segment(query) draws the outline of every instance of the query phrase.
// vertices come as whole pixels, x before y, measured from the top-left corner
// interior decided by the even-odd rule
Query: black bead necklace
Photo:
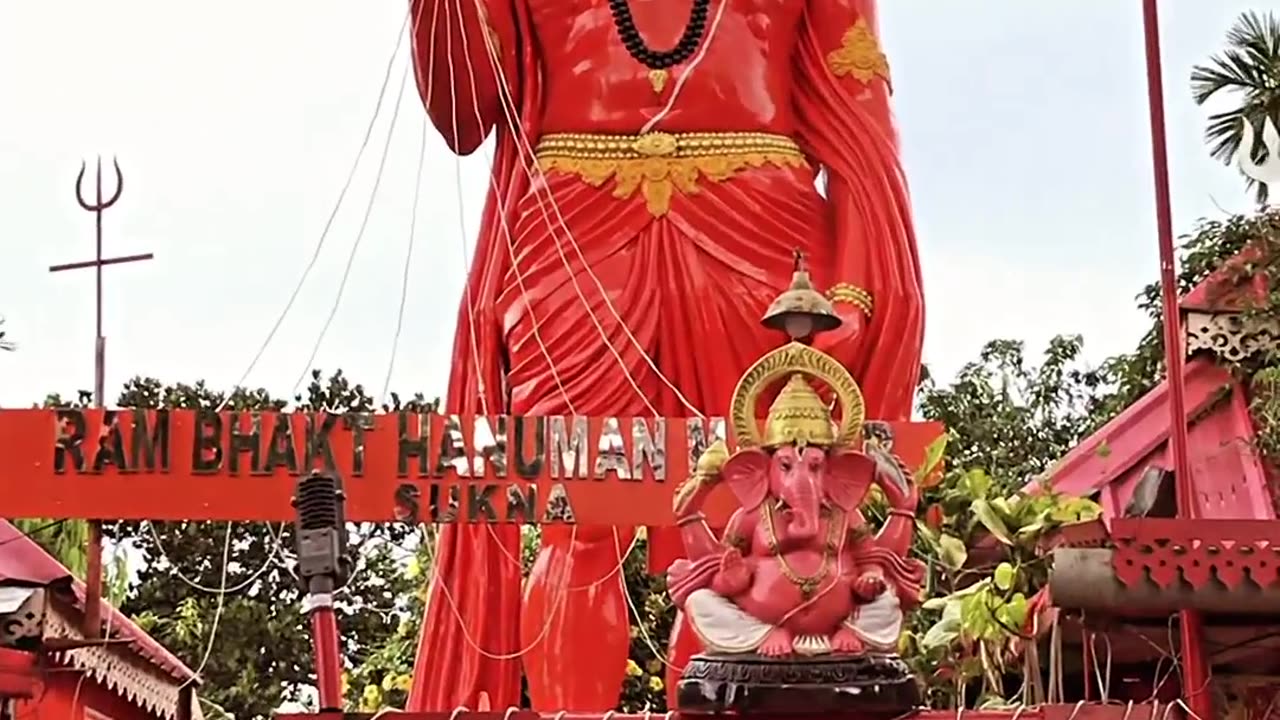
[[[664,71],[689,59],[700,44],[704,35],[710,0],[693,0],[689,20],[683,33],[673,49],[662,51],[654,50],[647,45],[641,36],[632,16],[628,0],[609,0],[609,4],[617,31],[626,49],[635,60],[653,71]]]

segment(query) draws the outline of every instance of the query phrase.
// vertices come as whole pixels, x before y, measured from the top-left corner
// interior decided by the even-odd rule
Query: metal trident
[[[123,176],[117,160],[112,161],[116,176],[116,189],[109,199],[103,199],[102,162],[99,156],[96,168],[96,195],[93,203],[86,200],[83,185],[87,164],[83,162],[76,181],[76,194],[79,205],[96,216],[96,254],[93,260],[50,266],[50,272],[56,272],[93,267],[96,275],[96,317],[94,403],[99,409],[105,405],[105,338],[103,332],[103,266],[153,259],[151,253],[109,258],[103,258],[103,211],[113,206],[120,198],[123,188]],[[102,529],[100,521],[92,521],[90,525],[86,579],[87,584],[83,631],[88,639],[95,640],[102,636],[101,613],[102,577]]]
[[[77,177],[76,184],[77,199],[82,208],[88,211],[97,213],[99,230],[101,226],[101,212],[115,204],[119,199],[123,189],[123,176],[117,159],[113,158],[112,162],[116,177],[116,191],[109,200],[103,201],[102,166],[101,157],[98,157],[96,171],[96,202],[91,204],[85,200],[82,186],[88,163],[82,161],[82,166]]]
[[[51,273],[93,267],[96,273],[96,328],[94,400],[97,407],[104,406],[105,380],[105,339],[103,335],[103,281],[102,270],[104,266],[153,259],[152,253],[103,258],[103,212],[114,205],[120,198],[123,188],[123,176],[117,160],[113,159],[112,163],[116,176],[116,187],[110,198],[104,198],[101,157],[98,157],[96,169],[95,197],[92,203],[85,198],[84,181],[88,163],[83,162],[76,181],[76,194],[79,205],[85,210],[95,214],[96,255],[93,260],[50,266]]]

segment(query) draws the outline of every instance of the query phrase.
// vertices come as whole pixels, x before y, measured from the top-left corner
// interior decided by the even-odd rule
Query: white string
[[[683,672],[684,668],[672,664],[667,657],[667,652],[658,648],[645,628],[642,615],[632,599],[627,586],[624,572],[621,577],[623,596],[630,611],[636,619],[636,627],[640,636],[653,655],[665,666],[677,672]],[[612,529],[615,552],[620,554],[620,541],[616,526]]]
[[[279,541],[286,525],[281,522],[279,531],[274,533],[268,524],[268,534],[274,541],[267,558],[262,565],[245,580],[233,587],[222,589],[205,586],[191,579],[180,570],[178,565],[164,547],[162,540],[154,526],[153,521],[143,521],[150,533],[161,557],[170,567],[168,573],[177,578],[185,584],[192,588],[205,593],[214,594],[220,593],[235,594],[249,587],[274,564],[277,554],[282,555],[282,547]]]
[[[416,225],[421,193],[422,178],[426,151],[426,143],[428,134],[427,120],[424,116],[417,169],[416,173],[408,241],[403,265],[399,303],[387,370],[381,395],[381,402],[384,406],[388,400],[390,384],[397,356],[399,343],[402,333],[410,275],[411,264],[416,236]]]
[[[338,311],[359,248],[362,243],[381,183],[400,111],[409,72],[412,62],[408,62],[405,67],[383,149],[366,208],[357,235],[350,251],[329,313],[314,344],[309,357],[293,386],[292,393],[297,393],[308,373],[310,373],[324,339]]]
[[[567,239],[576,252],[585,272],[594,282],[605,304],[624,333],[652,371],[674,394],[684,407],[700,418],[706,417],[700,410],[691,404],[683,394],[659,368],[619,314],[598,276],[593,272],[580,247],[574,238],[546,182],[546,177],[516,116],[515,103],[511,97],[504,70],[496,60],[496,50],[488,33],[481,33],[490,51],[488,55],[491,66],[499,80],[498,85],[500,104],[522,157],[534,160],[528,164],[522,159],[521,166],[531,181],[531,189],[559,254],[568,272],[571,281],[590,318],[611,352],[619,363],[629,383],[654,414],[658,414],[633,378],[617,350],[612,344],[582,291],[577,276],[568,260],[538,191],[545,193]],[[481,0],[474,0],[479,11]]]
[[[1112,677],[1112,650],[1109,636],[1101,634],[1105,641],[1106,657],[1105,676],[1098,662],[1098,654],[1096,650],[1096,644],[1099,634],[1094,633],[1090,635],[1089,649],[1093,659],[1093,671],[1098,684],[1102,703],[1108,702],[1110,685]]]
[[[618,364],[625,378],[650,413],[655,416],[660,414],[639,385],[617,348],[609,338],[594,310],[588,302],[550,217],[545,204],[537,190],[544,190],[556,215],[562,217],[554,198],[545,186],[545,177],[541,172],[528,142],[514,115],[514,102],[506,95],[505,88],[500,90],[500,104],[515,138],[521,167],[531,183],[534,198],[570,280],[583,307],[608,350]],[[614,308],[614,316],[625,334],[629,336],[644,358],[653,366],[652,360]],[[605,302],[609,307],[613,306],[597,277],[596,281]],[[569,242],[577,246],[562,218],[561,225]],[[593,273],[583,258],[584,272],[594,277]],[[536,176],[525,158],[534,158],[531,166],[539,171]],[[490,51],[490,63],[497,69],[497,63]],[[506,79],[499,83],[501,88]],[[668,385],[674,388],[667,379]]]
[[[494,175],[490,171],[489,176],[490,189],[498,204],[498,217],[506,248],[525,309],[529,316],[533,336],[552,374],[555,384],[570,415],[578,415],[568,394],[556,365],[541,335],[541,327],[530,301],[518,259],[514,251],[514,242],[509,222],[506,199],[498,187]],[[473,115],[478,129],[484,124],[476,98],[475,69],[470,58],[468,36],[464,31],[461,35],[471,91]],[[475,318],[469,283],[466,298],[469,316]],[[460,26],[464,23],[460,1],[455,5]],[[459,197],[461,197],[460,162],[456,175]],[[491,167],[495,164],[495,159],[491,153],[485,153]],[[464,229],[463,233],[464,265],[467,254]],[[491,58],[496,52],[492,46],[486,46]],[[477,354],[474,359],[476,367],[480,367]],[[435,62],[433,51],[430,62]],[[455,115],[454,124],[456,133],[457,124]],[[452,65],[452,52],[449,56]]]
[[[451,118],[453,133],[452,142],[455,167],[455,182],[461,245],[465,300],[468,311],[467,327],[472,355],[472,370],[475,374],[482,414],[486,418],[491,417],[488,407],[483,366],[480,362],[475,326],[476,318],[471,283],[468,276],[470,253],[466,239],[465,214],[461,176],[461,160],[458,143],[459,131],[457,105],[457,85],[454,71],[452,33],[452,19],[446,12],[446,56],[449,60],[448,65]],[[468,70],[471,76],[472,105],[478,115],[478,107],[475,94],[474,74],[466,45],[467,33],[459,1],[457,5],[458,11],[459,33],[463,40],[463,53],[467,58]],[[432,37],[433,41],[429,62],[434,65],[435,54],[434,41],[435,20],[433,11]],[[478,125],[478,131],[483,125]],[[437,3],[433,6],[438,9]]]
[[[528,646],[513,653],[501,654],[487,652],[472,636],[458,608],[451,591],[439,572],[439,558],[433,558],[432,567],[432,576],[427,587],[438,586],[449,605],[455,620],[465,641],[479,654],[492,660],[509,660],[521,657],[539,645],[548,635],[556,615],[562,608],[568,593],[567,587],[572,565],[572,550],[570,556],[566,558],[559,582],[553,584],[552,587],[559,587],[560,591],[548,610],[546,620],[540,632]],[[576,541],[577,525],[572,528],[569,543],[571,549]]]
[[[228,569],[230,557],[232,523],[226,523],[220,586],[215,611],[211,625],[208,643],[200,663],[194,674],[178,687],[179,692],[188,686],[202,673],[210,658],[216,641],[219,624],[225,608]]]
[[[361,160],[371,140],[373,131],[382,108],[395,60],[399,53],[409,18],[406,16],[404,25],[400,28],[392,54],[387,63],[374,111],[366,128],[364,137],[341,190],[317,242],[310,259],[284,307],[250,362],[232,388],[242,387],[280,328],[297,299],[306,280],[316,264],[338,213],[350,188]],[[214,411],[221,412],[230,400],[232,394],[228,394]]]
[[[672,111],[679,95],[688,79],[696,67],[700,63],[710,46],[725,10],[730,0],[722,0],[709,29],[706,38],[690,63],[677,80],[670,97],[663,109],[642,127],[640,134],[649,132]]]

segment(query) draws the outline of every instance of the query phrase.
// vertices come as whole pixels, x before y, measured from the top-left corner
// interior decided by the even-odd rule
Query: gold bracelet
[[[836,284],[829,288],[826,294],[828,299],[833,303],[847,303],[855,306],[862,310],[868,317],[872,314],[873,306],[873,300],[871,294],[863,288],[844,282]]]

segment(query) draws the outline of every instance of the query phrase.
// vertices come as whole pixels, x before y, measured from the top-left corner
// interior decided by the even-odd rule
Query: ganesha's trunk
[[[783,498],[791,508],[784,515],[786,522],[786,538],[793,540],[810,540],[817,536],[821,495],[817,491],[816,482],[811,478],[798,478],[791,488],[791,492],[786,494]]]

